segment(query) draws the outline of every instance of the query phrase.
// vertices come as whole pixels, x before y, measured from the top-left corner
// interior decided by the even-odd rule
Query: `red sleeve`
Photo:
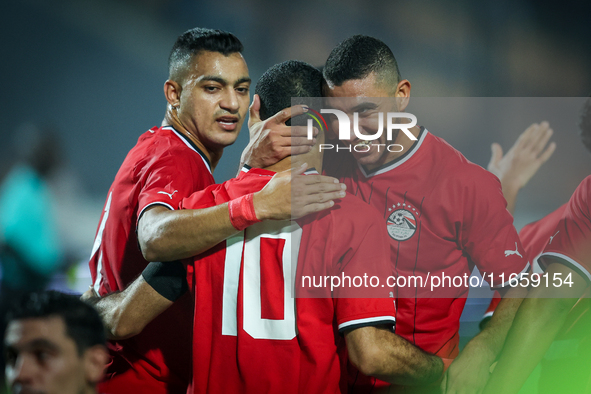
[[[542,256],[552,257],[577,272],[591,284],[591,218],[589,204],[591,201],[591,175],[583,180],[572,196],[560,221],[555,229],[554,234],[544,250]]]
[[[251,170],[251,173],[241,172],[237,178],[233,178],[221,184],[217,184],[211,185],[200,191],[193,193],[188,197],[181,200],[179,206],[180,209],[197,209],[219,205],[247,194],[259,191],[267,184],[275,173],[267,171],[268,174],[260,175],[256,170]]]
[[[523,227],[519,233],[519,236],[532,265],[538,261],[538,257],[540,256],[549,240],[555,233],[555,227],[564,214],[567,204],[564,204],[556,210],[537,221],[530,223]]]
[[[492,272],[494,290],[508,285],[510,274],[523,274],[529,271],[530,265],[526,254],[513,224],[513,218],[506,208],[506,202],[503,196],[500,181],[492,174],[478,166],[475,173],[465,177],[463,204],[463,220],[461,229],[460,240],[462,248],[476,265],[486,279]],[[500,281],[503,273],[504,282]]]
[[[209,186],[203,190],[195,192],[188,197],[181,200],[179,204],[179,209],[198,209],[202,208],[209,207],[216,205],[216,195],[224,190],[225,184],[215,184]]]
[[[138,221],[145,209],[152,205],[163,205],[172,210],[176,209],[183,198],[189,195],[196,190],[199,190],[211,183],[212,177],[204,165],[201,170],[205,173],[201,174],[195,174],[195,166],[194,161],[187,156],[195,152],[182,153],[184,152],[171,151],[150,160],[141,168],[137,168],[138,176],[140,180],[141,188],[138,199]]]
[[[365,326],[388,325],[395,327],[395,300],[392,298],[375,298],[371,299],[355,298],[338,298],[334,300],[336,318],[339,332],[355,329]]]

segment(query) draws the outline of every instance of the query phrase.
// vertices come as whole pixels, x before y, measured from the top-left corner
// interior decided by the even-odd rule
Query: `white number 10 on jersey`
[[[224,270],[222,320],[222,335],[237,336],[237,310],[238,290],[241,260],[244,254],[243,281],[243,330],[256,339],[290,340],[296,337],[295,300],[293,293],[296,267],[302,229],[295,222],[285,221],[264,221],[256,224],[230,238],[226,242],[226,253]],[[279,245],[274,240],[284,240],[282,253],[272,253],[265,255],[265,258],[281,259],[281,261],[265,262],[265,264],[276,264],[282,267],[283,274],[284,308],[282,320],[262,318],[261,263],[261,249],[263,245]]]

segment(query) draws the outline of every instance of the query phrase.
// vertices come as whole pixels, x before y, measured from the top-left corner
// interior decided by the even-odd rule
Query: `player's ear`
[[[411,84],[408,80],[404,79],[397,84],[396,89],[395,96],[397,101],[398,111],[404,111],[407,106],[409,102],[411,88]]]
[[[165,82],[164,87],[164,92],[167,102],[173,107],[178,107],[180,104],[180,98],[182,90],[181,86],[178,82],[169,79]]]
[[[102,379],[109,357],[108,353],[104,345],[96,345],[84,351],[83,360],[85,378],[88,383],[95,385]]]

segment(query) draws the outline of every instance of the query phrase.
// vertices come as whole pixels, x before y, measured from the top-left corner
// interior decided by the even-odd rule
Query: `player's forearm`
[[[119,319],[121,315],[121,310],[119,307],[126,295],[121,292],[115,292],[102,297],[95,296],[90,298],[82,298],[85,302],[91,305],[96,309],[104,324],[109,339],[121,339],[128,336],[129,332],[122,332]]]
[[[521,188],[515,181],[501,179],[502,188],[503,196],[505,197],[507,204],[507,209],[513,216],[515,210],[516,202],[519,192]]]
[[[509,333],[500,358],[493,372],[483,393],[491,394],[496,393],[517,393],[541,359],[562,326],[570,309],[569,305],[577,300],[542,298],[529,298],[524,301],[517,315]]]
[[[486,327],[466,345],[464,352],[472,352],[486,359],[489,366],[495,361],[503,347],[507,334],[513,322],[515,315],[521,304],[525,295],[527,294],[527,290],[520,287],[517,287],[507,290]]]
[[[88,292],[83,295],[82,300],[91,305],[97,310],[105,326],[109,339],[125,339],[139,334],[144,328],[149,323],[162,312],[172,305],[173,301],[166,298],[151,287],[146,281],[143,276],[139,276],[136,280],[129,285],[125,290],[118,292],[111,293],[102,297],[95,295],[90,297],[86,296]]]
[[[410,386],[428,385],[436,381],[442,376],[443,370],[443,360],[439,357],[425,352],[398,336],[401,341],[395,341],[399,343],[392,343],[389,349],[384,349],[384,360],[379,369],[375,371],[374,376],[382,380],[395,384]]]
[[[214,246],[237,232],[230,221],[227,203],[204,209],[171,211],[159,206],[144,213],[138,225],[138,239],[145,259],[149,261],[169,261],[178,260],[194,256]]]
[[[443,362],[441,358],[423,351],[401,337],[385,329],[369,327],[365,327],[365,332],[357,330],[352,331],[353,335],[346,335],[347,345],[351,361],[360,371],[366,375],[375,377],[393,384],[406,385],[427,385],[436,381],[443,374]],[[371,328],[375,329],[373,331],[367,330]]]
[[[138,225],[138,240],[145,259],[149,261],[169,261],[180,260],[200,254],[238,232],[235,226],[247,226],[258,221],[271,219],[278,220],[290,220],[292,212],[292,205],[290,199],[290,177],[285,174],[278,174],[261,190],[252,194],[252,199],[237,200],[204,209],[185,209],[173,211],[158,205],[148,209],[141,218]],[[327,190],[328,201],[345,196]],[[236,202],[232,211],[233,222],[230,216],[229,205]],[[331,183],[331,188],[340,188],[340,184]],[[332,206],[327,202],[325,208]],[[283,175],[280,181],[278,175]]]

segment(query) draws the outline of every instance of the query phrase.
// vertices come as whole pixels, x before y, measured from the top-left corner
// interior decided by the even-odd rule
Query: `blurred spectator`
[[[17,147],[20,157],[8,173],[0,186],[0,259],[2,266],[3,277],[0,283],[3,299],[16,291],[30,291],[44,288],[50,280],[51,276],[59,267],[62,260],[62,253],[60,249],[56,222],[52,209],[52,197],[46,180],[58,162],[59,152],[54,133],[47,130],[41,130],[31,125],[25,125],[17,131]]]
[[[62,263],[62,253],[58,236],[57,226],[52,210],[52,196],[47,183],[47,178],[58,163],[59,149],[54,133],[49,130],[42,130],[28,123],[15,131],[13,153],[17,154],[17,159],[3,179],[0,185],[0,264],[2,275],[0,282],[0,316],[4,316],[8,301],[13,300],[25,292],[44,289]],[[4,324],[0,323],[0,336],[4,333]],[[0,368],[4,365],[1,355]]]
[[[101,379],[108,358],[105,333],[102,323],[98,314],[93,308],[85,304],[76,296],[53,291],[30,293],[10,305],[6,318],[7,328],[4,340],[7,358],[6,379],[12,393],[83,394],[96,393],[96,384]]]

